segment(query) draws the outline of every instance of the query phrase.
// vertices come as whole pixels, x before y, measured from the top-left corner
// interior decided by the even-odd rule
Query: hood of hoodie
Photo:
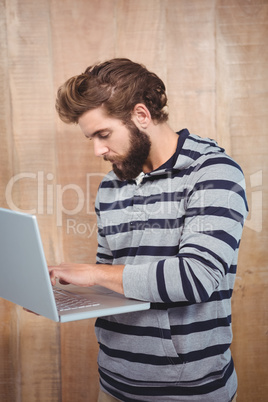
[[[164,164],[157,169],[148,174],[148,176],[157,176],[167,174],[171,171],[180,171],[189,168],[192,164],[196,164],[196,162],[199,158],[217,154],[225,154],[225,150],[219,146],[215,140],[207,138],[203,138],[197,135],[192,134],[191,135],[187,129],[183,129],[177,133],[179,137],[176,151],[174,155]]]

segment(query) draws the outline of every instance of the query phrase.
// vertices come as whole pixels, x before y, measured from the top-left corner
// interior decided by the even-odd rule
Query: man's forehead
[[[90,138],[96,135],[105,131],[110,131],[114,127],[118,125],[123,125],[122,121],[116,118],[107,115],[106,111],[101,107],[87,111],[80,116],[78,120],[79,125],[86,137]]]

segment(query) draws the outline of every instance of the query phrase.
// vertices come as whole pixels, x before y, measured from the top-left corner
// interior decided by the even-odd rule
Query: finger
[[[50,271],[49,272],[51,283],[53,286],[57,283],[56,282],[57,277],[54,269]]]
[[[51,271],[52,271],[56,268],[58,267],[56,266],[48,266],[49,273],[51,273]]]

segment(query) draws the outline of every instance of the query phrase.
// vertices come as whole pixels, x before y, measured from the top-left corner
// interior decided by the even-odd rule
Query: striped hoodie
[[[97,263],[112,264],[124,264],[123,283],[125,296],[151,302],[151,310],[99,318],[96,322],[96,333],[100,348],[98,359],[101,386],[104,391],[123,401],[170,401],[227,402],[232,400],[237,388],[237,379],[230,351],[232,338],[231,317],[231,300],[236,272],[239,245],[247,209],[244,179],[241,169],[213,140],[200,138],[184,129],[179,132],[177,149],[174,155],[162,166],[148,174],[142,174],[134,181],[120,181],[113,172],[109,172],[100,185],[96,201],[96,210],[98,221],[98,240]]]

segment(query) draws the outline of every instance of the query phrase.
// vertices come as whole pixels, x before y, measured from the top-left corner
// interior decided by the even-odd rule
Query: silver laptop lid
[[[36,218],[35,216],[8,210],[0,208],[0,296],[12,302],[20,305],[28,309],[53,320],[59,321],[58,314],[45,258],[41,239]]]
[[[100,287],[85,288],[69,286],[62,286],[73,293],[86,295],[92,301],[99,304],[95,307],[85,307],[58,313],[43,248],[36,217],[28,214],[7,210],[0,207],[0,297],[4,298],[12,302],[20,305],[38,314],[56,321],[64,322],[109,315],[125,313],[146,310],[150,309],[150,303],[126,298],[124,296]]]

